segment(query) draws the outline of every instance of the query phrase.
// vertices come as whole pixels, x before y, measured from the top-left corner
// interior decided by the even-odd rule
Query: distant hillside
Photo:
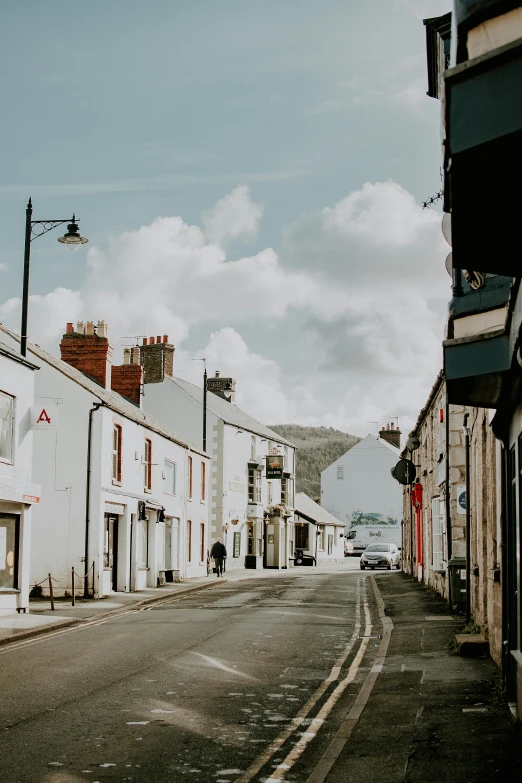
[[[320,496],[320,472],[360,441],[360,438],[332,428],[320,427],[307,427],[289,424],[271,426],[270,428],[291,442],[297,447],[296,482],[296,492],[304,492],[314,499]]]

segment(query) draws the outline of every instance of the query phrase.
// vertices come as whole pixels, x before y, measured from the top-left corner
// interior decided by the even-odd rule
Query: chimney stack
[[[219,396],[229,400],[231,403],[235,402],[235,396],[236,380],[230,377],[221,377],[220,372],[216,371],[214,377],[209,377],[207,380],[207,390]],[[231,391],[230,398],[226,397],[224,393],[226,389]]]
[[[379,438],[385,441],[400,450],[400,442],[401,432],[398,425],[396,429],[393,423],[389,423],[386,427],[382,427],[379,433]]]
[[[140,362],[140,351],[138,346],[124,348],[124,361],[123,365],[112,367],[111,386],[112,390],[137,406],[141,408],[143,388],[143,369]]]
[[[142,344],[139,348],[141,365],[143,366],[145,384],[156,383],[161,383],[165,377],[172,378],[173,376],[174,345],[170,344],[168,340],[168,334],[162,336],[144,338]]]
[[[87,376],[106,389],[111,387],[111,364],[113,348],[108,339],[108,331],[107,324],[103,321],[98,321],[97,327],[91,320],[86,323],[79,321],[75,331],[72,323],[68,323],[60,345],[61,359]]]

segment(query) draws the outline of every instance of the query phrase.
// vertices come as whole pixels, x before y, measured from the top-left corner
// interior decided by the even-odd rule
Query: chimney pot
[[[163,341],[164,343],[168,343],[168,335],[164,335],[163,337]]]
[[[124,361],[124,365],[129,365],[131,362],[131,352],[129,347],[125,347],[124,350],[124,357],[123,355]]]
[[[76,333],[80,334],[84,334],[85,326],[83,321],[78,321],[77,324],[76,329]]]
[[[70,334],[73,333],[74,333],[73,323],[67,323],[66,328],[66,333]]]
[[[215,373],[215,377],[218,378],[220,377],[220,371],[216,371]]]
[[[159,344],[163,341],[162,340],[161,336],[157,336],[156,339],[157,344]]]
[[[152,335],[149,339],[149,343],[150,345],[154,345],[155,343],[155,339]]]
[[[142,343],[143,345],[147,345],[148,343],[148,338],[144,337]]]
[[[85,335],[92,336],[94,335],[94,324],[91,320],[86,322],[85,331]]]
[[[108,327],[105,321],[103,320],[99,320],[96,329],[96,333],[98,337],[104,338],[108,338]]]
[[[131,364],[138,365],[140,365],[140,351],[138,346],[134,346],[131,350]]]

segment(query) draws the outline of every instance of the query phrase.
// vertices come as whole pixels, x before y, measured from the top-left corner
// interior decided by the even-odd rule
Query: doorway
[[[0,588],[7,589],[18,589],[18,559],[19,537],[19,517],[14,515],[8,515],[0,514]]]
[[[117,582],[118,562],[118,516],[106,514],[105,517],[104,543],[104,571],[109,573],[110,588],[114,593],[118,588]]]

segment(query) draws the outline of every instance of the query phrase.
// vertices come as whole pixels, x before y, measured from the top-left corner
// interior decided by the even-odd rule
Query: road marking
[[[383,635],[376,658],[376,662],[367,676],[352,707],[343,722],[339,730],[331,742],[313,771],[304,783],[323,783],[343,750],[353,731],[367,703],[380,672],[385,663],[386,656],[393,629],[393,621],[385,615],[385,606],[374,576],[370,576],[371,581],[378,608],[379,617],[383,625]],[[379,672],[375,669],[380,666]]]
[[[218,660],[209,656],[193,651],[192,654],[197,656],[205,661],[212,666],[228,673],[244,678],[257,681],[255,677],[232,668],[228,667],[224,664]]]
[[[344,617],[323,615],[310,613],[305,613],[289,611],[268,611],[269,614],[281,615],[285,616],[290,615],[303,618],[311,617],[323,619],[334,620],[338,622],[344,622]]]
[[[289,724],[269,746],[266,751],[259,756],[234,783],[249,783],[280,749],[283,745],[303,723],[320,699],[328,689],[333,681],[338,679],[342,666],[346,661],[358,639],[361,626],[361,586],[365,581],[367,577],[360,577],[357,582],[355,613],[355,625],[352,635],[343,652],[332,668],[330,675],[320,685]]]

